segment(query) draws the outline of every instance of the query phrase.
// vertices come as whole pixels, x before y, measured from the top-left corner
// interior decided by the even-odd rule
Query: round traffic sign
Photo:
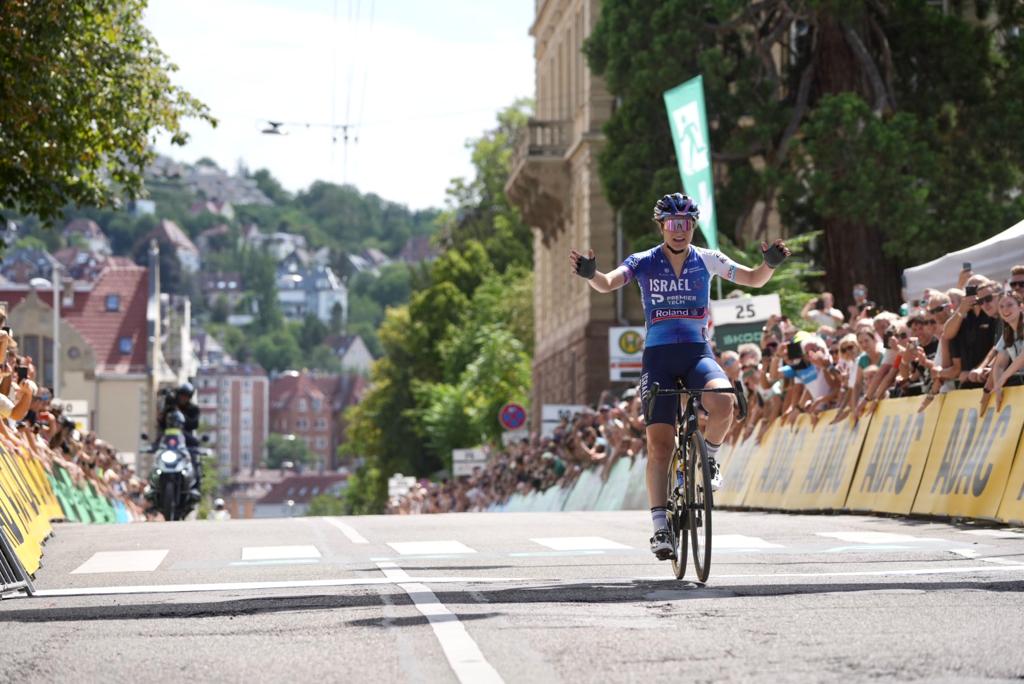
[[[506,430],[515,430],[520,428],[526,423],[526,411],[524,407],[518,404],[510,402],[504,405],[499,412],[499,421],[502,427]]]

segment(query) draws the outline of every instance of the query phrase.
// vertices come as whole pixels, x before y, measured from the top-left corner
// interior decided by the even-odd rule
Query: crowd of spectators
[[[837,308],[830,292],[808,299],[797,322],[783,316],[772,316],[764,325],[759,343],[742,344],[734,351],[715,352],[721,366],[734,385],[746,394],[749,409],[745,421],[734,421],[728,442],[754,437],[759,442],[776,419],[790,424],[805,412],[816,425],[825,410],[837,409],[832,421],[857,420],[873,412],[882,398],[920,397],[921,412],[940,394],[959,388],[982,388],[982,411],[994,400],[1001,406],[1004,387],[1024,384],[1024,265],[1014,267],[1005,283],[963,269],[955,288],[914,293],[898,312],[886,311],[870,300],[867,286],[856,284],[846,313]],[[502,449],[470,477],[418,482],[407,495],[390,499],[389,512],[402,514],[485,510],[517,493],[524,494],[572,484],[584,469],[598,465],[604,479],[620,458],[634,459],[644,448],[644,425],[640,401],[634,387],[617,399],[607,392],[596,406],[565,420],[548,436],[537,435]]]
[[[78,488],[90,484],[98,495],[123,502],[130,515],[137,519],[145,519],[144,481],[136,475],[132,468],[119,463],[114,448],[91,432],[81,432],[73,420],[64,415],[61,405],[54,398],[52,389],[40,386],[36,377],[36,370],[32,357],[20,354],[12,330],[6,326],[6,314],[0,309],[0,440],[0,444],[11,453],[26,455],[37,460],[53,476],[55,465],[64,469]]]

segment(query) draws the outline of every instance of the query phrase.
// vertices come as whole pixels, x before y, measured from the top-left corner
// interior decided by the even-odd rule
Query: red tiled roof
[[[348,480],[346,475],[331,473],[312,475],[295,475],[273,485],[269,492],[258,501],[258,505],[271,504],[285,504],[289,499],[298,504],[303,504],[307,503],[316,496],[327,493],[332,488]]]
[[[145,372],[147,368],[147,325],[148,269],[131,263],[124,265],[108,262],[89,291],[75,291],[73,306],[61,306],[60,318],[78,331],[93,350],[99,372]],[[0,290],[0,295],[13,311],[30,291],[23,288],[16,290]],[[118,311],[106,311],[106,295],[118,294],[120,299]],[[36,293],[45,305],[52,307],[52,290],[41,290]],[[120,338],[129,338],[133,344],[131,354],[122,354],[120,350]]]
[[[185,233],[174,221],[164,219],[159,222],[157,227],[146,236],[147,241],[151,238],[155,237],[158,241],[169,241],[175,248],[198,253],[199,251],[197,247]]]
[[[279,410],[289,405],[295,397],[305,397],[309,399],[325,399],[329,397],[320,388],[317,381],[307,372],[297,373],[292,372],[281,374],[271,382],[269,393],[269,401],[271,410]]]

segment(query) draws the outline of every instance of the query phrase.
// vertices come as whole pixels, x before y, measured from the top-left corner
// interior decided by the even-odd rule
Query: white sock
[[[722,445],[720,444],[714,444],[706,440],[706,447],[708,458],[717,462],[716,457]]]
[[[666,508],[662,506],[657,507],[651,507],[651,511],[653,526],[655,532],[661,529],[667,529],[668,526],[667,521],[667,515]]]

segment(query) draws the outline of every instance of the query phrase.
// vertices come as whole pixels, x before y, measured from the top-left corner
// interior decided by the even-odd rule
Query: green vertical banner
[[[716,214],[714,203],[710,144],[703,88],[702,77],[698,76],[663,93],[675,148],[682,183],[686,193],[696,201],[700,210],[700,225],[709,247],[718,249]]]

